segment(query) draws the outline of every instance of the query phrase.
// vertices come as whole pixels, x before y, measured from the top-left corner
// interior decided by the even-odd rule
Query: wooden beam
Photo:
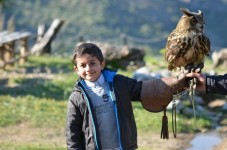
[[[15,42],[10,42],[6,44],[4,44],[4,62],[8,62],[12,59],[14,58],[15,54],[14,55],[14,50]],[[8,64],[4,67],[8,68],[10,68],[15,64],[13,63],[9,63],[11,64]]]
[[[31,32],[13,32],[4,31],[0,32],[0,68],[5,68],[3,67],[9,68],[13,66],[15,62],[19,60],[20,65],[21,64],[25,62],[28,55],[28,39],[31,34],[29,33]],[[21,46],[20,51],[20,56],[19,58],[15,58],[15,44],[19,43],[16,41],[20,41]]]
[[[6,34],[2,34],[2,36],[0,33],[0,46],[6,43],[8,43],[18,40],[22,38],[29,37],[30,35],[30,33],[28,32],[13,32],[11,33],[7,32]]]
[[[23,57],[26,56],[27,52],[28,54],[28,37],[24,37],[26,38],[22,38],[20,42],[21,44],[20,53],[20,57],[19,64],[23,64],[27,61],[27,57]]]
[[[4,61],[4,49],[3,45],[1,46],[0,47],[0,63],[1,65]]]
[[[62,26],[64,22],[64,21],[59,19],[55,19],[52,23],[48,30],[47,31],[43,36],[43,38],[39,41],[31,48],[31,52],[32,54],[36,54],[40,55],[46,53],[51,53],[51,43],[59,31]]]
[[[0,64],[0,68],[7,68],[7,66],[12,64],[18,61],[23,58],[27,57],[31,54],[29,53],[25,53],[24,56],[13,58],[7,61]],[[9,67],[8,66],[8,68],[9,68]]]

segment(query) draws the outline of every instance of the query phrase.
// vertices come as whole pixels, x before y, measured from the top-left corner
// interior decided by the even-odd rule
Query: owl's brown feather
[[[207,36],[203,33],[203,29],[204,23],[203,16],[201,12],[197,13],[192,13],[187,10],[186,11],[186,12],[183,11],[184,14],[179,21],[176,27],[168,37],[167,41],[166,46],[165,58],[168,64],[168,69],[171,70],[182,67],[184,67],[184,68],[189,65],[195,65],[203,64],[205,55],[208,55],[210,51],[210,41]]]

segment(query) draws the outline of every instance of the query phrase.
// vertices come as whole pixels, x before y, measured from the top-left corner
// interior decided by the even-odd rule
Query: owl
[[[168,69],[170,70],[174,70],[178,68],[181,70],[183,69],[189,71],[189,72],[193,71],[200,72],[204,66],[204,59],[205,55],[209,55],[210,49],[210,41],[208,37],[204,34],[204,27],[205,23],[203,15],[203,14],[199,9],[198,13],[192,12],[191,12],[186,8],[182,8],[179,10],[181,10],[183,14],[182,16],[178,22],[176,27],[170,34],[167,39],[165,55],[165,58],[168,64]]]

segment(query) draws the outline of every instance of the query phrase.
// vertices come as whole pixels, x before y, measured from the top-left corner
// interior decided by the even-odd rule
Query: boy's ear
[[[103,70],[104,69],[106,64],[105,60],[101,63],[102,69]]]
[[[73,67],[75,72],[77,72],[78,71],[77,66],[75,66]]]

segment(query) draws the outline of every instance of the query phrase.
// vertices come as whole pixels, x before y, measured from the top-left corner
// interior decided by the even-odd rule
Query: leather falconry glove
[[[172,101],[173,95],[189,87],[188,83],[188,79],[186,78],[186,74],[182,74],[178,77],[167,77],[159,79],[143,81],[141,93],[141,102],[144,108],[149,111],[152,112],[159,112],[161,111]]]

